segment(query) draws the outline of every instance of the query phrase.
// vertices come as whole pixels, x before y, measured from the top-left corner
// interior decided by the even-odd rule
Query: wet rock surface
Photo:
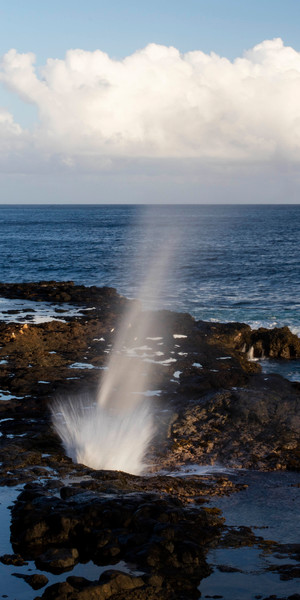
[[[0,430],[0,485],[6,486],[26,485],[13,508],[11,534],[14,554],[1,557],[2,563],[18,566],[34,559],[37,569],[47,573],[71,573],[74,565],[92,560],[97,565],[115,565],[94,581],[68,574],[66,581],[48,585],[40,596],[44,599],[125,598],[199,598],[199,581],[211,572],[205,557],[208,549],[219,544],[220,535],[231,548],[236,543],[250,545],[258,542],[252,532],[224,532],[224,522],[218,511],[206,505],[211,496],[234,493],[245,485],[224,475],[189,476],[184,478],[169,477],[166,472],[184,465],[218,463],[231,467],[265,470],[285,469],[300,470],[300,385],[288,381],[277,375],[262,375],[259,363],[247,360],[251,349],[251,357],[267,356],[291,360],[300,356],[299,339],[286,328],[252,331],[248,325],[236,323],[224,324],[197,322],[189,315],[162,311],[153,314],[140,311],[138,318],[150,320],[151,337],[137,339],[129,335],[127,347],[129,368],[134,369],[135,361],[148,360],[153,362],[151,387],[149,398],[159,425],[147,458],[152,470],[152,477],[141,477],[113,471],[95,471],[83,465],[76,465],[66,456],[52,427],[49,408],[54,398],[86,396],[96,398],[102,371],[106,366],[122,315],[131,302],[110,288],[87,288],[68,282],[43,282],[30,284],[0,284],[0,297],[60,304],[59,320],[33,324],[29,318],[22,323],[0,322],[0,367],[1,371]],[[120,562],[133,565],[133,571],[124,573],[117,568]],[[38,589],[38,579],[31,575],[24,580],[34,589]],[[281,566],[280,576],[288,577],[289,570]],[[79,309],[76,315],[70,316],[69,305]],[[295,566],[291,577],[299,577]]]
[[[194,594],[200,580],[210,572],[205,559],[205,548],[218,539],[222,525],[222,520],[219,515],[210,513],[203,509],[187,507],[176,498],[155,492],[132,492],[131,487],[118,494],[109,487],[106,494],[102,491],[78,489],[62,488],[60,498],[49,494],[49,490],[29,483],[20,495],[13,509],[11,530],[13,548],[31,559],[35,559],[37,567],[54,573],[71,570],[76,561],[86,562],[92,559],[96,565],[112,565],[124,561],[133,565],[142,574],[138,577],[120,574],[116,585],[114,572],[105,582],[99,582],[96,597],[110,597],[105,590],[108,584],[119,593],[142,588],[146,594],[149,586],[160,587],[162,598],[174,597],[178,594]],[[61,585],[51,590],[47,590],[43,598],[64,597],[65,587]],[[83,586],[82,582],[76,592],[77,580],[67,580],[73,594],[78,594]],[[88,582],[87,589],[95,595],[94,583]]]
[[[25,575],[18,573],[17,573],[12,574],[16,577],[23,579],[35,590],[41,589],[42,588],[47,584],[49,580],[48,579],[45,575],[41,574]]]

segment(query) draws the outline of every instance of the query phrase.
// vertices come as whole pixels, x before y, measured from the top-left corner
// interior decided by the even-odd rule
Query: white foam
[[[165,470],[160,473],[168,475],[172,477],[182,477],[194,475],[202,475],[219,474],[217,473],[224,474],[231,474],[235,472],[235,469],[225,467],[219,464],[209,465],[190,465],[185,465],[174,471],[169,472]]]
[[[87,404],[82,400],[78,403],[71,400],[56,403],[52,408],[53,419],[56,430],[61,438],[67,454],[75,462],[83,464],[95,469],[120,470],[135,474],[139,474],[144,471],[146,467],[144,460],[145,449],[153,435],[153,424],[147,404],[141,402],[123,410],[114,410],[107,406],[103,406],[98,403],[94,404],[91,402]]]
[[[127,349],[128,354],[135,353],[138,351],[151,351],[152,353],[152,348],[146,345],[143,346],[135,347],[128,350]]]
[[[62,308],[65,314],[69,316],[74,316],[82,314],[81,308],[78,308],[70,304],[53,304],[49,302],[39,302],[30,300],[10,299],[0,298],[0,319],[5,322],[20,323],[24,324],[25,319],[35,324],[49,322],[54,320],[58,321],[65,322],[64,315],[60,312]],[[7,314],[7,310],[14,310],[19,311],[15,314]]]
[[[154,354],[152,348],[145,345],[145,346],[136,347],[134,348],[130,348],[126,350],[128,356],[132,357],[133,358],[145,358],[151,356],[151,357],[155,356],[156,352]]]
[[[173,358],[168,358],[170,359],[167,359],[163,361],[158,361],[158,363],[164,365],[168,365],[174,362],[177,362],[177,359]]]
[[[292,326],[294,327],[290,327],[291,332],[298,336],[299,338],[300,336],[300,327],[296,326]]]
[[[95,369],[98,368],[89,363],[85,363],[77,362],[70,365],[69,368],[76,369]]]
[[[167,366],[173,362],[177,362],[177,359],[173,358],[170,358],[162,361],[158,361],[150,358],[143,358],[143,361],[147,363],[159,365]]]
[[[183,371],[176,371],[173,373],[173,378],[174,376],[177,380],[179,378],[182,372]]]
[[[179,334],[173,334],[173,337],[174,339],[187,338],[187,335]]]
[[[4,401],[17,400],[23,398],[23,396],[18,396],[14,395],[9,392],[5,390],[0,390],[0,401]]]

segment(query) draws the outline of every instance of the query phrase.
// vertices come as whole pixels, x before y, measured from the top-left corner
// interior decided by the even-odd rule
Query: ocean
[[[233,321],[245,322],[256,328],[260,326],[273,327],[287,325],[296,333],[300,333],[299,309],[300,305],[299,235],[300,227],[300,205],[109,205],[0,205],[0,282],[19,282],[49,280],[71,280],[79,284],[115,287],[120,294],[138,298],[141,284],[154,259],[159,261],[171,247],[171,258],[165,270],[159,301],[152,299],[150,291],[144,299],[145,307],[164,308],[191,313],[197,319],[226,322]]]

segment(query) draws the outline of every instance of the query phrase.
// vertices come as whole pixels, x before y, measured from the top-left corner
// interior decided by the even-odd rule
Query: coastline
[[[262,373],[258,362],[248,361],[247,354],[257,358],[265,356],[287,361],[300,358],[300,340],[286,328],[252,331],[248,325],[237,323],[220,324],[197,321],[187,314],[165,311],[147,312],[151,333],[146,340],[131,340],[129,359],[133,369],[136,361],[144,360],[153,361],[151,388],[148,397],[159,425],[146,457],[153,476],[135,476],[116,471],[95,470],[72,462],[66,455],[52,427],[49,406],[55,397],[95,396],[125,308],[132,302],[117,294],[114,289],[78,286],[70,282],[51,282],[27,284],[0,284],[0,296],[55,305],[54,314],[60,319],[35,323],[30,311],[18,322],[1,322],[1,459],[1,486],[25,486],[13,509],[12,532],[13,555],[5,561],[16,561],[15,555],[36,561],[37,570],[67,572],[76,564],[96,559],[96,564],[134,563],[142,575],[107,572],[97,584],[71,575],[66,583],[50,584],[43,592],[43,599],[99,598],[198,598],[200,580],[211,572],[206,560],[207,550],[218,544],[226,527],[219,512],[207,506],[210,498],[238,492],[247,486],[247,478],[237,476],[242,469],[260,471],[299,471],[300,459],[299,433],[300,383],[287,381],[279,375]],[[234,478],[223,472],[171,479],[161,472],[192,464],[207,465],[216,463],[235,470]],[[253,532],[242,531],[237,545],[264,544]],[[97,527],[92,514],[93,506],[99,518],[104,513],[108,515],[106,526]],[[49,521],[49,508],[57,517]],[[148,534],[137,537],[142,529]],[[139,318],[144,319],[146,314],[141,311]],[[77,524],[85,522],[85,530]]]

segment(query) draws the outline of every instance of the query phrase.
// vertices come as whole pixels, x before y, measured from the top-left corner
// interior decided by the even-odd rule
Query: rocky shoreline
[[[163,311],[145,314],[141,309],[138,318],[150,320],[151,338],[131,340],[130,367],[140,360],[153,360],[151,388],[149,397],[159,424],[147,458],[152,476],[137,476],[115,471],[95,471],[83,465],[75,465],[65,454],[52,426],[49,407],[56,397],[96,396],[102,370],[106,365],[124,310],[133,302],[117,294],[114,289],[78,286],[70,282],[40,282],[21,284],[0,284],[0,298],[32,301],[34,307],[23,314],[20,309],[7,307],[7,319],[0,321],[1,342],[0,355],[1,381],[0,426],[0,486],[24,486],[12,510],[11,540],[14,554],[2,556],[2,563],[18,566],[23,561],[34,560],[38,572],[25,578],[44,600],[125,599],[176,599],[199,598],[199,583],[211,571],[206,559],[207,550],[224,542],[241,545],[264,544],[263,540],[244,528],[231,540],[220,511],[209,507],[208,502],[214,496],[234,493],[244,487],[246,482],[226,475],[191,475],[179,479],[162,474],[190,464],[206,465],[220,463],[226,467],[264,471],[283,470],[300,471],[300,384],[288,381],[278,375],[262,374],[259,363],[248,358],[272,357],[281,360],[293,360],[300,357],[300,341],[288,328],[251,330],[248,325],[236,323],[224,324],[195,321],[190,315]],[[65,581],[47,586],[45,572],[60,573],[71,571],[75,564],[92,561],[97,565],[109,565],[98,581],[93,581],[70,574]],[[55,305],[56,320],[35,323],[35,313],[43,302]],[[120,563],[134,566],[133,570],[120,568]],[[299,548],[290,550],[299,559]]]

